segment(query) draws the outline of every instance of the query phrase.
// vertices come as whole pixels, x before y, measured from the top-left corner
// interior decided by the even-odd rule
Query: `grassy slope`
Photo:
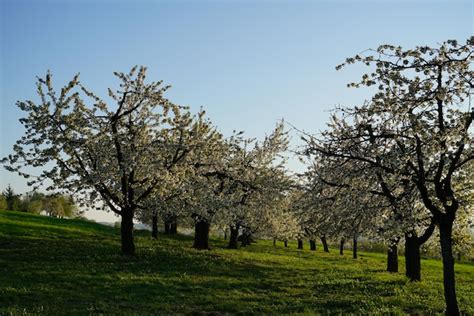
[[[137,234],[138,257],[134,259],[122,258],[119,254],[119,233],[113,228],[78,220],[62,220],[21,213],[0,211],[0,314],[9,313],[79,314],[91,313],[131,314],[213,312],[278,313],[364,313],[384,312],[437,313],[443,310],[442,274],[440,261],[422,260],[422,283],[409,283],[402,274],[385,273],[385,258],[384,254],[362,253],[359,259],[353,261],[349,253],[343,257],[333,253],[298,251],[293,243],[288,250],[280,246],[275,248],[268,242],[262,241],[245,249],[227,250],[223,240],[212,240],[213,251],[197,251],[190,248],[191,238],[182,236],[170,237],[160,236],[159,241],[153,241],[143,231]],[[474,313],[474,264],[456,264],[458,292],[461,308],[470,314]]]

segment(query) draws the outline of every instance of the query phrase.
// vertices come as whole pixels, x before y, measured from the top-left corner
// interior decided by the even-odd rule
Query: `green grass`
[[[161,237],[156,241],[149,238],[147,232],[136,232],[138,257],[130,259],[120,256],[119,232],[114,228],[79,220],[64,220],[13,212],[0,211],[0,314],[136,314],[189,314],[194,313],[297,314],[442,313],[444,307],[441,262],[430,259],[422,259],[422,282],[412,283],[407,281],[403,274],[403,257],[399,258],[402,269],[399,274],[385,273],[385,254],[360,252],[360,258],[355,260],[348,254],[342,257],[335,253],[312,252],[307,249],[298,251],[293,243],[286,249],[280,244],[275,249],[270,242],[261,241],[249,247],[236,250],[225,250],[225,240],[212,239],[213,251],[198,251],[191,248],[192,240],[187,236]],[[456,264],[457,288],[461,309],[470,314],[474,314],[474,264]]]

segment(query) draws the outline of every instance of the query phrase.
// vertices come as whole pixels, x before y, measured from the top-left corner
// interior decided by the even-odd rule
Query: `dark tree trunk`
[[[284,242],[284,247],[288,247],[288,242],[286,239]]]
[[[340,252],[340,255],[343,255],[344,247],[345,240],[343,237],[340,242],[340,250],[339,248]]]
[[[421,281],[421,265],[420,260],[421,262],[420,251],[420,244],[417,236],[413,235],[410,238],[407,234],[405,237],[405,254],[406,276],[412,281]]]
[[[462,255],[460,251],[457,253],[458,262],[461,262],[462,258]]]
[[[165,219],[164,222],[164,234],[168,235],[169,233],[170,235],[171,224],[169,220],[167,219]]]
[[[175,217],[171,223],[170,228],[170,229],[169,233],[172,234],[177,234],[177,220]]]
[[[201,220],[197,220],[195,223],[195,231],[193,248],[201,250],[204,249],[210,249],[209,246],[209,232],[210,224],[206,221],[202,219]]]
[[[439,223],[440,241],[443,263],[443,274],[444,292],[446,304],[446,315],[460,315],[456,294],[455,285],[455,281],[454,260],[452,252],[452,232],[453,220],[444,218],[442,218]]]
[[[410,238],[408,234],[405,234],[405,254],[406,272],[406,276],[409,277],[411,281],[421,281],[421,264],[420,249],[421,245],[425,243],[430,237],[434,231],[435,227],[436,227],[434,219],[433,219],[429,227],[425,231],[422,236],[418,237],[415,232],[412,232]]]
[[[225,229],[224,232],[224,240],[227,240],[227,229]]]
[[[298,247],[297,248],[301,250],[303,249],[303,240],[299,239],[298,240]]]
[[[230,249],[237,249],[238,247],[238,237],[239,227],[238,225],[234,227],[232,226],[230,226],[230,237],[228,247]]]
[[[253,242],[252,233],[248,231],[244,230],[242,233],[241,237],[240,235],[241,241],[241,246],[244,247],[249,245]]]
[[[326,236],[324,236],[320,238],[323,245],[324,252],[328,252],[329,254],[329,250],[326,238],[324,237]]]
[[[397,273],[398,271],[398,245],[396,244],[390,244],[388,248],[387,255],[387,270],[388,272]]]
[[[311,251],[315,251],[316,249],[316,241],[314,240],[310,240],[310,249]]]
[[[164,234],[177,234],[177,217],[175,216],[169,216],[165,218],[164,223]]]
[[[157,239],[158,235],[158,218],[157,213],[154,212],[152,218],[152,238]]]
[[[273,242],[273,246],[276,246],[276,239],[274,237]]]
[[[135,256],[135,249],[133,233],[133,211],[131,210],[124,209],[122,214],[121,223],[121,236],[122,250],[122,254],[126,256]]]
[[[354,236],[353,239],[353,258],[356,259],[357,259],[358,255],[357,253],[358,241],[356,236]]]

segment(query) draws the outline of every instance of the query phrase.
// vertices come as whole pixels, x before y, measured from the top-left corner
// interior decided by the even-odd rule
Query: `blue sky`
[[[229,1],[113,1],[109,0],[87,1],[83,0],[53,1],[0,0],[1,55],[0,66],[0,157],[9,154],[13,144],[24,132],[18,120],[22,114],[15,106],[16,100],[37,99],[35,92],[35,77],[44,75],[50,68],[58,88],[79,71],[84,85],[101,95],[105,95],[106,88],[117,84],[112,71],[127,71],[134,65],[147,65],[149,80],[161,80],[173,86],[167,96],[176,103],[187,105],[196,110],[202,105],[216,125],[226,134],[234,130],[245,130],[248,136],[261,137],[270,131],[279,119],[284,118],[293,124],[310,132],[316,132],[324,127],[331,108],[337,104],[354,105],[369,97],[369,91],[346,89],[346,83],[359,77],[365,69],[358,66],[339,71],[334,68],[347,57],[385,43],[411,47],[417,45],[434,45],[447,39],[457,39],[463,41],[473,34],[473,1]],[[0,191],[10,183],[18,193],[28,190],[24,180],[2,169],[0,173]],[[299,168],[295,163],[290,168]]]

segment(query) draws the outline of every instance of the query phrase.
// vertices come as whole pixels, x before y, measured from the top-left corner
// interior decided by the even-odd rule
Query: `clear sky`
[[[369,97],[368,91],[346,89],[346,83],[359,77],[365,69],[357,67],[336,71],[334,67],[348,57],[367,49],[386,43],[410,47],[417,45],[434,45],[448,39],[464,41],[473,34],[474,9],[472,1],[389,1],[190,1],[34,0],[0,0],[0,125],[0,157],[8,156],[14,143],[24,132],[18,120],[23,114],[15,105],[15,101],[27,99],[37,100],[35,93],[35,78],[51,70],[58,88],[79,71],[83,84],[101,95],[106,95],[106,88],[117,84],[112,71],[127,71],[134,65],[147,65],[150,80],[161,80],[173,86],[167,96],[176,103],[187,105],[196,110],[203,105],[214,123],[227,135],[233,130],[244,130],[250,137],[263,137],[282,118],[309,132],[316,132],[324,128],[330,109],[336,105],[355,105]],[[10,183],[19,194],[28,191],[25,180],[2,169],[0,173],[0,191]],[[91,217],[101,220],[112,218],[90,213]],[[290,168],[299,168],[295,163]]]

